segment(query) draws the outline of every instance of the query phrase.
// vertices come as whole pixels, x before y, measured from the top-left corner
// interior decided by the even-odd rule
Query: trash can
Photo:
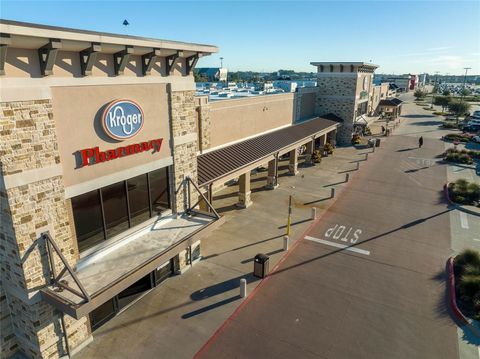
[[[257,254],[254,258],[254,273],[253,273],[255,277],[264,278],[268,274],[269,270],[269,258],[267,255],[263,254],[259,253],[261,254]]]
[[[380,143],[381,141],[378,137],[376,140],[376,145],[375,143],[376,147],[380,147]]]

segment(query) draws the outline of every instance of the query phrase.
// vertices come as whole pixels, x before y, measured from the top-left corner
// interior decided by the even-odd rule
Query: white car
[[[472,142],[473,141],[477,143],[480,143],[480,136],[475,136],[472,138]]]

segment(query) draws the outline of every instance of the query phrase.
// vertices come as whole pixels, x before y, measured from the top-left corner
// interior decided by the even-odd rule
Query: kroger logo
[[[120,100],[116,100],[110,103],[105,110],[102,117],[102,125],[107,135],[112,138],[118,140],[122,140],[130,138],[136,135],[141,129],[143,125],[144,117],[142,109],[134,101],[122,99]]]

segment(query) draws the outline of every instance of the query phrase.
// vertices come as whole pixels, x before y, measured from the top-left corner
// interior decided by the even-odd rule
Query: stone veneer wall
[[[51,306],[42,301],[38,292],[49,280],[49,269],[45,246],[39,239],[39,234],[42,230],[49,229],[54,239],[71,265],[74,265],[78,257],[68,213],[68,204],[64,195],[63,178],[54,174],[50,178],[36,179],[37,170],[44,168],[54,168],[60,164],[51,100],[30,101],[1,103],[0,140],[0,186],[1,212],[0,250],[2,262],[2,282],[5,292],[0,308],[2,310],[0,327],[13,329],[1,333],[2,341],[2,356],[11,355],[13,351],[10,347],[17,345],[19,350],[28,356],[34,358],[46,357],[58,358],[66,354],[64,339],[64,335],[61,329],[60,314]],[[76,320],[66,317],[67,331],[71,350],[90,337],[90,333],[87,318]],[[21,175],[26,183],[6,188],[4,181],[8,178],[10,183]],[[15,335],[16,344],[13,344],[12,331]],[[57,256],[57,267],[62,267]]]
[[[197,117],[196,119],[195,101],[194,97],[195,91],[183,91],[171,92],[169,89],[170,99],[169,97],[171,116],[171,124],[173,144],[174,171],[173,176],[175,192],[176,192],[175,208],[178,213],[184,212],[187,208],[188,204],[186,194],[188,190],[185,180],[186,177],[190,177],[195,183],[198,183],[197,168],[198,137],[196,125]],[[198,195],[195,189],[191,186],[191,199],[192,205],[196,203]],[[190,135],[194,135],[191,139],[184,143],[179,138]]]
[[[317,102],[316,113],[320,116],[332,113],[342,118],[344,122],[337,132],[337,142],[340,144],[349,144],[353,130],[353,124],[356,106],[355,96],[357,83],[357,73],[340,73],[339,76],[317,76]]]
[[[211,126],[210,111],[210,107],[208,101],[208,97],[206,102],[201,101],[197,108],[198,118],[197,124],[198,122],[197,130],[198,128],[199,146],[199,150],[203,151],[210,148],[211,142]]]

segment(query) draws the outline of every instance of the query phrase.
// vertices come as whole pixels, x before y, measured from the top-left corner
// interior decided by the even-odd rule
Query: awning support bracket
[[[101,45],[98,43],[92,43],[90,47],[85,49],[84,50],[80,52],[80,57],[81,71],[83,76],[88,76],[92,74],[92,69],[94,64],[96,60],[97,55],[101,50]]]
[[[179,57],[180,52],[177,51],[177,52],[171,55],[165,57],[166,65],[166,75],[170,75],[176,62]]]
[[[142,72],[144,76],[150,75],[152,69],[154,65],[157,61],[160,56],[160,50],[158,49],[154,49],[153,51],[148,53],[144,55],[142,55]]]
[[[125,46],[125,49],[114,54],[114,65],[115,75],[123,75],[125,67],[129,61],[130,56],[134,51],[132,46]]]
[[[8,47],[11,43],[11,39],[9,34],[1,33],[0,34],[0,75],[5,75],[5,67],[7,51]]]
[[[188,187],[190,193],[190,185],[191,184],[199,194],[208,207],[212,212],[217,219],[220,219],[220,216],[213,206],[210,202],[201,191],[197,185],[192,181],[190,177],[186,177],[187,185],[188,183],[187,189]],[[191,205],[191,201],[190,194],[189,192],[188,195],[188,207],[187,212],[195,212],[193,208],[195,206],[199,203],[198,202],[193,206]]]
[[[54,240],[50,235],[49,231],[48,231],[41,234],[41,238],[44,240],[46,244],[50,268],[50,271],[52,275],[51,281],[54,286],[67,290],[83,299],[88,303],[91,299],[91,298],[79,279],[73,269],[69,264],[63,254]],[[71,276],[80,290],[80,292],[61,281],[61,278],[67,270]],[[57,276],[54,258],[54,251],[58,256],[64,266]]]
[[[187,58],[186,59],[186,75],[190,75],[198,60],[202,55],[201,53],[197,53]]]
[[[53,74],[53,69],[58,51],[62,46],[61,40],[57,39],[50,39],[48,44],[38,49],[38,53],[40,65],[41,72],[42,76],[47,76]]]

